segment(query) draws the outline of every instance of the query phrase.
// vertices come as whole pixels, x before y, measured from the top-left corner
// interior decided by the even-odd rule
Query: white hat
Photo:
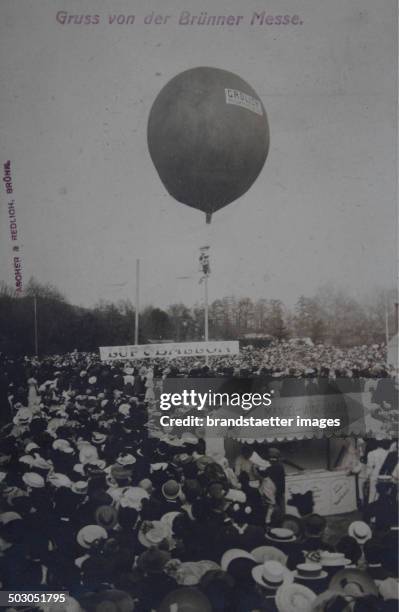
[[[250,551],[255,560],[258,564],[262,564],[266,561],[279,561],[282,565],[286,565],[288,557],[279,549],[275,547],[271,546],[260,546]]]
[[[22,479],[27,486],[34,488],[42,488],[46,485],[42,476],[34,472],[25,472],[27,473],[23,474]]]
[[[121,403],[118,409],[118,412],[124,416],[128,416],[130,413],[130,408],[131,408],[130,404],[125,403]]]
[[[340,612],[352,612],[352,601],[348,598],[347,604],[343,609],[341,605],[343,597],[338,591],[334,591],[330,589],[328,589],[317,596],[315,600],[313,601],[311,611],[314,612],[325,612],[330,606],[334,607],[334,603],[338,601],[339,603],[339,608]]]
[[[142,507],[142,501],[145,499],[149,499],[149,494],[143,488],[139,487],[126,487],[119,501],[121,507],[133,508],[140,511]]]
[[[361,521],[353,521],[349,526],[348,531],[348,535],[354,538],[359,544],[363,544],[367,541],[372,538],[372,532],[369,526],[365,522]]]
[[[229,489],[225,495],[225,499],[231,501],[239,503],[245,503],[247,498],[246,494],[242,491],[237,489]]]
[[[81,464],[91,463],[98,460],[98,452],[96,447],[92,445],[88,444],[85,444],[85,445],[81,447],[79,454],[79,460]]]
[[[35,449],[38,449],[39,447],[36,443],[32,442],[29,442],[25,447],[25,452],[28,453]]]
[[[168,463],[164,462],[157,462],[159,463],[154,463],[150,464],[150,468],[151,472],[159,471],[163,471],[167,469],[168,467]]]
[[[275,601],[277,608],[279,612],[311,612],[313,603],[316,598],[315,593],[308,588],[302,585],[294,583],[290,584],[284,583],[277,591]]]
[[[322,569],[322,565],[318,563],[310,562],[306,562],[297,565],[294,574],[294,578],[301,580],[318,580],[326,578],[328,576],[327,572]]]
[[[74,449],[73,449],[68,441],[64,439],[57,439],[53,441],[52,447],[54,450],[58,450],[65,453],[69,454],[74,452]]]
[[[144,533],[141,527],[138,536],[138,540],[144,547],[149,548],[153,546],[157,546],[159,544],[164,540],[171,536],[171,532],[170,529],[166,523],[159,521],[153,521],[150,529]]]
[[[284,542],[292,542],[296,541],[296,537],[293,531],[289,529],[285,528],[272,528],[266,535],[267,539],[271,540],[271,541],[283,543]]]
[[[12,521],[16,520],[20,520],[22,518],[21,515],[15,512],[11,511],[7,511],[0,514],[0,523],[1,525],[5,525]]]
[[[128,465],[132,465],[136,462],[136,458],[132,455],[128,453],[123,455],[119,455],[116,461],[119,465],[124,465],[122,466]]]
[[[379,583],[378,587],[380,595],[382,596],[384,600],[399,600],[399,583],[397,579],[389,577]]]
[[[93,543],[99,540],[105,539],[109,538],[106,530],[98,525],[87,525],[79,530],[77,536],[77,540],[78,544],[84,548],[89,549]]]
[[[34,462],[34,458],[31,455],[27,454],[29,455],[24,455],[19,458],[18,461],[22,463],[24,463],[32,467]]]
[[[272,589],[278,589],[284,582],[293,582],[293,574],[283,565],[277,561],[265,561],[264,563],[255,567],[251,570],[254,580],[260,585],[265,588]]]
[[[181,442],[182,442],[186,444],[192,444],[194,445],[198,443],[198,438],[193,434],[189,432],[184,432],[181,437]]]
[[[106,439],[106,435],[103,433],[95,431],[95,432],[92,433],[91,439],[94,445],[95,444],[102,444]]]
[[[351,560],[346,558],[344,554],[339,552],[320,551],[320,562],[323,567],[344,567],[351,564]]]
[[[95,384],[97,381],[97,377],[95,376],[91,376],[90,378],[89,376],[88,383],[91,384]]]
[[[178,584],[184,586],[191,586],[198,585],[201,579],[207,572],[211,571],[220,570],[220,567],[215,562],[207,560],[201,560],[203,561],[191,562],[183,562],[177,567],[175,578]]]
[[[73,482],[71,486],[71,490],[75,493],[80,494],[86,494],[88,489],[88,483],[87,481],[79,480],[81,481]]]
[[[25,407],[21,407],[16,414],[13,419],[13,423],[17,425],[26,425],[32,421],[33,415],[31,409]]]
[[[51,483],[54,487],[58,488],[65,487],[70,488],[72,483],[68,476],[64,474],[60,473],[52,473],[47,476],[47,481]]]
[[[176,517],[182,514],[181,512],[173,511],[172,511],[163,515],[160,520],[161,522],[166,524],[172,533],[173,527],[173,522]]]
[[[220,565],[223,571],[227,571],[229,564],[234,560],[239,558],[243,558],[255,561],[254,556],[245,550],[236,548],[232,548],[224,553],[221,559]]]

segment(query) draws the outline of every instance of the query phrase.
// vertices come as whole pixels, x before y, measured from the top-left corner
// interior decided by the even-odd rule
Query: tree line
[[[300,337],[310,338],[314,343],[323,342],[345,347],[363,344],[381,343],[385,341],[387,322],[392,333],[395,326],[394,295],[388,292],[379,292],[361,301],[341,290],[328,285],[319,289],[313,297],[300,296],[294,307],[287,308],[280,299],[261,299],[255,300],[231,296],[213,301],[209,307],[209,330],[211,339],[246,339],[268,337],[279,340]],[[38,348],[39,355],[66,353],[73,350],[94,351],[100,346],[134,344],[134,328],[135,310],[131,302],[126,300],[115,303],[102,301],[91,308],[85,308],[71,304],[56,287],[30,279],[22,297],[17,297],[12,289],[4,284],[0,285],[0,351],[7,354],[30,355],[35,353],[35,301]],[[140,327],[139,342],[186,341],[203,339],[204,313],[202,305],[197,304],[192,307],[179,303],[164,309],[149,305],[140,312]]]

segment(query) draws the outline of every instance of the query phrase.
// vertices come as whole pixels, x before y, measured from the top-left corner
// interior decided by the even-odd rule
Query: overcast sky
[[[134,298],[135,259],[140,257],[142,272],[142,302],[163,306],[181,300],[191,305],[201,299],[202,287],[198,283],[198,247],[211,243],[210,299],[227,295],[278,298],[292,304],[300,294],[312,294],[322,283],[331,282],[357,293],[395,284],[396,197],[395,193],[396,33],[395,1],[391,0],[207,1],[120,1],[2,0],[0,6],[0,127],[1,165],[11,159],[18,228],[22,251],[24,282],[31,276],[57,286],[74,304],[91,305],[100,299]],[[147,151],[146,130],[149,110],[160,89],[178,72],[200,65],[219,67],[239,74],[257,91],[267,111],[272,140],[267,161],[255,184],[243,197],[214,215],[210,228],[205,226],[204,215],[173,200],[160,181]],[[197,13],[244,15],[244,22],[239,27],[176,26],[181,9]],[[7,221],[7,199],[4,189],[0,194],[0,280],[12,281],[12,254]],[[302,26],[249,26],[251,12],[263,10],[270,14],[300,14]],[[56,10],[67,10],[69,14],[100,14],[100,25],[62,25],[56,22]],[[156,9],[172,16],[167,25],[143,26],[141,18]],[[107,25],[108,14],[136,14],[135,25]]]

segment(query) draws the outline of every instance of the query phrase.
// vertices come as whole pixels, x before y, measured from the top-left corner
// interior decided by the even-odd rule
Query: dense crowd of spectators
[[[261,350],[246,347],[238,356],[210,359],[208,365],[197,361],[175,360],[165,362],[101,363],[96,354],[74,353],[40,359],[1,357],[0,400],[3,425],[0,434],[0,583],[2,591],[69,591],[68,601],[52,610],[144,612],[248,612],[375,611],[398,610],[397,515],[397,450],[394,442],[383,440],[369,446],[365,460],[373,469],[373,495],[361,513],[333,537],[327,537],[328,518],[315,514],[311,496],[300,496],[295,510],[287,511],[284,496],[284,470],[278,447],[244,445],[234,465],[229,465],[225,457],[208,457],[205,441],[187,432],[178,439],[165,434],[153,438],[149,430],[149,414],[154,401],[154,379],[169,376],[261,376],[273,380],[284,380],[297,379],[319,383],[321,379],[390,378],[383,345],[345,350],[324,346],[296,346],[284,342]]]

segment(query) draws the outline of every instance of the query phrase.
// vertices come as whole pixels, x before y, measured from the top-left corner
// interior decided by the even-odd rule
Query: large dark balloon
[[[253,88],[237,75],[221,69],[206,67],[198,67],[181,73],[168,82],[157,96],[150,111],[147,136],[150,155],[162,181],[168,191],[176,200],[205,212],[209,221],[211,214],[240,197],[249,189],[258,176],[265,162],[269,146],[269,131],[266,113],[262,103]]]

